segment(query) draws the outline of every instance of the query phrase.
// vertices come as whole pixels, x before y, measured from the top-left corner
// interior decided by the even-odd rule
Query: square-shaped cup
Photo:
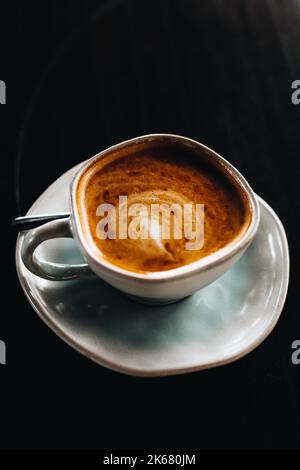
[[[152,304],[159,304],[170,303],[190,295],[214,281],[222,275],[236,263],[254,239],[259,225],[260,215],[259,205],[255,194],[243,176],[228,161],[206,146],[194,140],[180,136],[168,134],[151,134],[132,139],[113,146],[99,153],[85,162],[77,172],[71,184],[70,191],[70,217],[64,219],[51,221],[27,233],[24,238],[22,246],[22,259],[26,267],[34,274],[49,280],[59,280],[82,279],[96,275],[120,291],[139,301]],[[141,149],[170,145],[179,149],[187,148],[197,157],[220,169],[243,195],[246,201],[250,217],[250,221],[245,231],[238,237],[217,251],[192,263],[176,268],[165,271],[142,273],[134,272],[120,267],[112,263],[103,257],[95,256],[95,251],[84,235],[77,202],[77,194],[79,182],[87,169],[100,159],[111,154],[118,156],[127,156],[134,155]],[[80,265],[60,265],[40,260],[34,255],[35,248],[45,240],[58,237],[73,237],[86,260],[88,264]]]

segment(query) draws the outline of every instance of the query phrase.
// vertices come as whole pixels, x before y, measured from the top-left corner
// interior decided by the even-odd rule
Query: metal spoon
[[[23,216],[13,219],[11,223],[12,227],[19,231],[29,230],[34,228],[40,225],[48,222],[54,220],[66,218],[70,216],[70,213],[66,212],[66,213],[47,214],[45,215]]]

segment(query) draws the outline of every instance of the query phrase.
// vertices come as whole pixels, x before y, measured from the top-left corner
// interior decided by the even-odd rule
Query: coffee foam
[[[232,242],[246,230],[250,220],[249,210],[242,195],[224,172],[211,166],[203,159],[195,157],[188,152],[180,152],[167,148],[143,149],[132,154],[118,155],[108,155],[94,164],[85,172],[78,186],[77,199],[81,223],[85,233],[93,242],[97,255],[123,268],[138,272],[149,272],[167,270],[191,263],[212,253]],[[204,245],[201,250],[189,251],[185,249],[186,239],[177,240],[171,236],[170,240],[164,240],[159,237],[135,240],[128,238],[124,240],[119,238],[102,240],[96,235],[99,218],[96,217],[97,207],[102,204],[112,204],[119,210],[119,195],[126,196],[128,206],[138,203],[148,208],[154,203],[167,204],[204,204]],[[160,232],[161,219],[157,218],[146,224],[146,213],[145,224],[151,236]]]

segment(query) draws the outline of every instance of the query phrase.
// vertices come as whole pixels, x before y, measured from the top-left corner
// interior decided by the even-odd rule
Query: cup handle
[[[57,281],[72,280],[95,277],[95,273],[90,268],[87,264],[71,265],[54,263],[46,261],[40,260],[34,253],[37,247],[43,242],[49,239],[58,238],[73,238],[69,217],[64,219],[55,220],[42,225],[26,233],[23,240],[21,251],[22,260],[27,269],[31,271],[34,274],[44,279],[49,280]]]

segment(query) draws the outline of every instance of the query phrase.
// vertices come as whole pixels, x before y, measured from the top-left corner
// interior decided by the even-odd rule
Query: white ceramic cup
[[[71,184],[70,191],[70,217],[64,219],[51,221],[26,233],[22,246],[22,259],[26,267],[34,274],[48,280],[67,280],[88,278],[96,275],[119,290],[139,301],[154,304],[160,304],[173,302],[190,295],[214,281],[228,270],[239,259],[255,237],[258,228],[260,217],[259,205],[255,194],[243,176],[228,162],[215,152],[202,144],[185,137],[167,134],[153,134],[140,137],[123,142],[99,153],[84,163],[76,174]],[[108,154],[114,152],[127,152],[134,154],[140,145],[165,145],[169,143],[182,148],[188,146],[190,151],[226,172],[239,188],[247,199],[251,217],[249,226],[241,236],[221,249],[207,256],[192,263],[171,270],[147,273],[138,273],[121,268],[106,260],[95,256],[89,243],[83,235],[76,202],[76,194],[79,180],[88,167]],[[78,265],[65,265],[48,262],[38,259],[34,252],[38,245],[47,240],[60,237],[73,237],[86,260],[88,264]]]

